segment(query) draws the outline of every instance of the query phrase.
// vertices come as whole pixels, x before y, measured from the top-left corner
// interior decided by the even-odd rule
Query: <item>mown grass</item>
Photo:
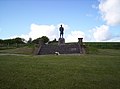
[[[0,89],[120,89],[120,84],[119,86],[120,80],[120,50],[112,50],[108,49],[106,50],[99,50],[99,53],[97,54],[76,55],[63,55],[57,56],[53,55],[43,56],[25,56],[7,55],[0,55]]]
[[[33,54],[34,48],[26,46],[18,48],[5,48],[0,50],[0,53],[3,54],[22,54],[29,55]]]

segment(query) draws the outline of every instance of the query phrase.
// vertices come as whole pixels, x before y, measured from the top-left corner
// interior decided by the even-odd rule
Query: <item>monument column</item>
[[[78,38],[78,41],[80,45],[83,45],[83,38]]]

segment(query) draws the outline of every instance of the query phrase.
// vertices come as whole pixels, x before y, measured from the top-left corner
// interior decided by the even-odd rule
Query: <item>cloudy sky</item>
[[[0,39],[5,39],[19,37],[25,38],[27,41],[30,37],[33,39],[43,36],[47,36],[52,40],[56,38],[57,40],[59,37],[59,31],[58,29],[62,23],[65,30],[64,33],[64,37],[67,43],[68,42],[77,42],[79,37],[83,37],[84,41],[93,41],[98,42],[109,41],[120,42],[120,0],[0,0]]]

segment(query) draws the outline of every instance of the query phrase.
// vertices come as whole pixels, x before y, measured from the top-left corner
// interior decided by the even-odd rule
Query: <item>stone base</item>
[[[64,45],[65,43],[65,39],[63,38],[59,38],[58,43],[58,45]]]

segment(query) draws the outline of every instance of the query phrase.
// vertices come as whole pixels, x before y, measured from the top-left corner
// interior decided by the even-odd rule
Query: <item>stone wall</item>
[[[78,43],[71,43],[69,44],[60,45],[54,44],[55,45],[52,44],[42,45],[41,49],[39,51],[38,55],[44,55],[51,54],[55,54],[55,52],[59,52],[61,54],[71,54],[80,53],[80,48]]]

